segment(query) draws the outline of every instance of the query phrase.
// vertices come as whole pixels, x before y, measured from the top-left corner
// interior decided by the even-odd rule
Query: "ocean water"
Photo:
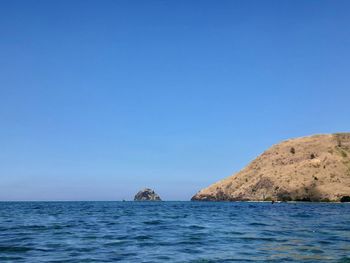
[[[237,202],[231,203],[189,202],[21,202],[0,202],[0,262],[179,262],[350,262],[350,204],[302,203],[251,203]]]

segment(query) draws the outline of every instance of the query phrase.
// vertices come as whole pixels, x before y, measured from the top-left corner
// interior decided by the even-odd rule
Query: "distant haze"
[[[154,189],[163,200],[188,200],[199,190],[241,169],[265,149],[284,139],[319,133],[328,133],[350,131],[350,30],[350,1],[181,1],[29,1],[4,0],[0,5],[0,200],[131,200],[140,189],[147,187]]]

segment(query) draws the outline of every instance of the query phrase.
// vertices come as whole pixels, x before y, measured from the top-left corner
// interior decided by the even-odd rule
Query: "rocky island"
[[[241,171],[208,187],[203,189],[193,196],[191,200],[210,201],[350,201],[350,133],[338,133],[336,134],[317,135],[287,140],[273,146],[260,155]]]
[[[141,190],[135,195],[134,200],[135,201],[161,201],[161,199],[158,194],[155,193],[152,189],[146,188],[142,190]]]

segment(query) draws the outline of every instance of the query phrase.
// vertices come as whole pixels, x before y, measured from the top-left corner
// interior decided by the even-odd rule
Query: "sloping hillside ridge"
[[[339,201],[346,196],[350,196],[350,133],[336,133],[310,136],[287,140],[273,146],[264,152],[238,173],[213,184],[206,188],[199,191],[191,200],[214,201],[268,201],[272,200],[289,201]]]

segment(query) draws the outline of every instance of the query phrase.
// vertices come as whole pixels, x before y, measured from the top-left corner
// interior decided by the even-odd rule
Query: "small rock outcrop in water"
[[[152,189],[146,188],[137,193],[134,198],[134,201],[161,201],[161,199],[158,194],[155,193]]]
[[[208,187],[203,189],[193,196],[191,200],[206,201],[270,201],[274,200],[285,201],[333,201],[350,202],[350,133],[338,133],[334,134],[317,135],[288,140],[275,145],[270,148],[259,156],[239,172]]]

